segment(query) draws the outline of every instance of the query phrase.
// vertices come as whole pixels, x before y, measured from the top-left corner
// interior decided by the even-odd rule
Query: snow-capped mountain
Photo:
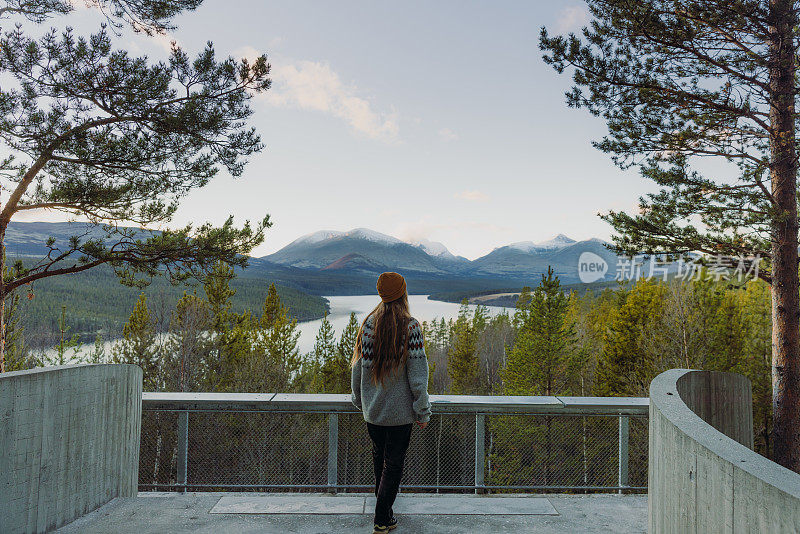
[[[409,243],[421,249],[431,256],[441,257],[456,258],[442,243],[431,241],[426,239],[422,239]]]
[[[577,242],[563,234],[560,234],[549,240],[537,243],[530,241],[526,241],[518,242],[507,245],[508,248],[525,252],[532,252],[559,249]]]
[[[319,231],[299,238],[279,251],[263,259],[270,262],[292,267],[341,272],[375,273],[387,270],[392,270],[440,275],[528,278],[545,272],[548,265],[552,265],[565,279],[576,278],[577,257],[584,251],[591,251],[613,263],[617,257],[606,248],[603,241],[595,239],[579,242],[562,234],[541,242],[526,241],[514,243],[497,248],[490,253],[473,261],[451,253],[444,244],[424,239],[411,242],[405,242],[392,236],[364,228],[347,231]]]
[[[302,236],[290,244],[289,246],[302,243],[311,244],[317,243],[332,239],[344,237],[350,237],[359,239],[363,239],[380,243],[402,243],[402,241],[393,237],[379,232],[364,228],[358,228],[348,231],[323,230]]]
[[[438,259],[418,247],[402,241],[392,236],[364,228],[358,228],[346,232],[332,231],[316,232],[299,238],[277,252],[264,258],[270,262],[294,267],[305,268],[347,270],[370,272],[395,269],[431,273],[447,273],[438,264]]]
[[[556,238],[545,243],[531,246],[521,246],[517,243],[497,248],[488,254],[472,262],[472,272],[477,275],[494,276],[514,276],[535,277],[545,272],[548,266],[552,266],[556,272],[563,280],[567,281],[577,277],[578,258],[582,252],[591,252],[601,257],[610,265],[616,265],[616,255],[605,247],[604,241],[596,240],[590,240],[577,242],[568,238],[564,239]],[[566,242],[570,243],[561,246],[554,243]]]
[[[537,247],[541,249],[556,249],[565,247],[577,242],[575,240],[570,238],[563,234],[558,234],[553,238],[549,240],[541,242],[536,244]]]

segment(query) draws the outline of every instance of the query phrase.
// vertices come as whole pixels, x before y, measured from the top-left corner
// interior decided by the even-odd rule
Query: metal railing
[[[644,491],[647,483],[647,428],[648,398],[583,397],[475,396],[431,395],[433,416],[426,431],[414,430],[404,473],[403,488],[425,491]],[[139,488],[143,490],[155,489],[173,491],[227,489],[249,490],[326,491],[370,490],[374,483],[370,443],[361,414],[351,405],[349,395],[313,394],[143,393]]]

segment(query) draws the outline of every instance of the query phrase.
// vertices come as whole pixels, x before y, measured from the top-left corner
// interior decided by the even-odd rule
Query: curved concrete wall
[[[753,441],[751,386],[746,378],[737,374],[675,369],[660,374],[650,385],[649,454],[649,532],[654,533],[693,533],[800,532],[800,475],[782,467],[751,450]]]
[[[141,368],[131,365],[87,365],[55,367],[0,374],[0,533],[43,532],[57,528],[119,496],[135,496],[137,489],[142,378]]]

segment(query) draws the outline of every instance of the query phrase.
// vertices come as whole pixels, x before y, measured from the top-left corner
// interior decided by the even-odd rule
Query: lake
[[[336,333],[336,339],[338,340],[349,319],[350,312],[355,312],[360,323],[364,318],[379,302],[379,297],[375,295],[358,295],[356,296],[335,296],[325,297],[330,303],[330,313],[328,317]],[[411,313],[418,321],[429,321],[435,318],[456,319],[461,304],[430,300],[427,295],[409,295],[409,304]],[[299,323],[298,327],[301,333],[298,343],[298,347],[302,355],[312,351],[316,336],[321,324],[321,319]],[[509,309],[500,307],[486,307],[490,315],[495,315]],[[475,306],[470,305],[470,309],[474,310]]]
[[[328,316],[336,335],[335,339],[338,340],[348,321],[351,312],[355,312],[360,323],[364,318],[379,302],[379,297],[375,295],[359,295],[357,296],[333,296],[325,297],[330,303],[330,312]],[[409,300],[410,310],[413,316],[421,322],[444,317],[445,321],[458,316],[460,304],[429,300],[426,295],[410,295]],[[298,348],[301,354],[307,354],[313,350],[314,342],[322,321],[318,320],[297,323],[300,334],[298,342]],[[78,346],[78,353],[85,356],[92,352],[94,348],[94,343],[86,343]],[[487,307],[489,315],[496,315],[504,310],[513,311],[507,308],[491,306]],[[105,340],[104,345],[106,357],[110,357],[112,345],[118,340]],[[55,359],[57,352],[53,349],[48,349],[44,351],[48,358]],[[68,363],[73,363],[74,349],[69,349]],[[474,310],[475,306],[469,305],[470,310]]]

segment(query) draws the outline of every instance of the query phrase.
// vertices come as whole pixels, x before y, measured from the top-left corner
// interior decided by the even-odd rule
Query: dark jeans
[[[373,461],[375,477],[375,494],[377,499],[374,520],[375,524],[386,525],[393,515],[392,507],[398,492],[403,469],[405,455],[409,444],[412,428],[412,424],[397,426],[383,426],[367,423],[368,431],[373,444]]]

